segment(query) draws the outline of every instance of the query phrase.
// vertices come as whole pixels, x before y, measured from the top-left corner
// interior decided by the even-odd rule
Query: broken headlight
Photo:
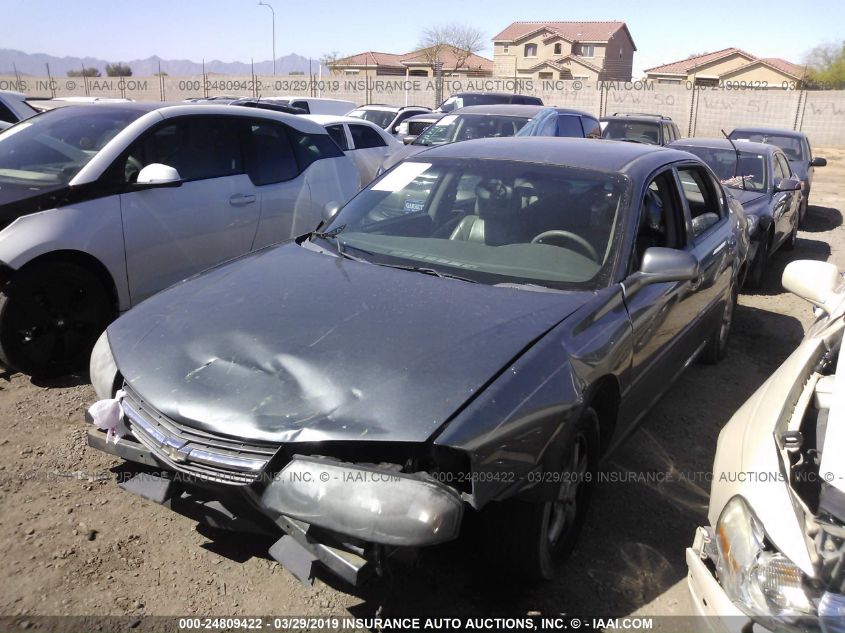
[[[261,498],[262,505],[283,515],[369,542],[399,546],[422,546],[448,541],[457,537],[462,519],[463,501],[455,490],[422,474],[407,474],[385,469],[323,459],[297,456],[267,486]]]
[[[813,599],[815,592],[806,584],[803,572],[785,556],[769,545],[763,527],[743,498],[736,495],[725,507],[716,526],[716,538],[718,553],[716,567],[720,583],[734,603],[753,618],[774,618],[785,625],[807,617],[814,617],[818,614]]]

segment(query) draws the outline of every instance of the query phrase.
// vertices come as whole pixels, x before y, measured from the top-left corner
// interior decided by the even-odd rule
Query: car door
[[[351,143],[347,155],[353,159],[361,174],[363,187],[375,177],[380,166],[388,154],[388,145],[384,138],[373,128],[363,124],[349,123],[347,127]]]
[[[695,282],[682,281],[652,284],[642,287],[632,294],[627,294],[625,300],[633,332],[632,359],[628,393],[624,399],[622,418],[626,423],[633,422],[663,394],[679,371],[690,362],[698,350],[698,343],[693,335],[702,305]],[[676,173],[670,165],[650,177],[632,208],[636,209],[637,217],[633,227],[627,275],[628,279],[639,271],[645,251],[651,247],[666,247],[691,251],[696,247],[689,238],[685,206]]]
[[[242,152],[243,119],[239,117],[194,115],[172,118],[143,134],[119,160],[120,169],[130,186],[120,197],[126,255],[127,275],[131,300],[133,305],[177,281],[250,250],[258,223],[259,211],[256,189],[244,171]],[[143,167],[154,162],[174,167],[182,179],[178,187],[132,189],[131,183]]]
[[[795,215],[799,202],[799,191],[775,191],[781,180],[793,177],[788,161],[782,153],[775,151],[772,155],[774,178],[772,185],[772,212],[775,225],[775,236],[774,243],[777,248],[791,233],[795,220]]]

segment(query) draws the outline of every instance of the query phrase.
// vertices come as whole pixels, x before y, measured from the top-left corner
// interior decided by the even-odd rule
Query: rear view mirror
[[[144,186],[145,188],[158,187],[179,186],[182,182],[180,175],[176,169],[167,165],[157,163],[153,163],[142,168],[138,174],[137,179],[135,184]]]
[[[339,211],[342,207],[341,203],[335,201],[331,201],[324,206],[323,213],[323,219],[327,222],[331,220]]]
[[[785,178],[777,182],[775,187],[775,191],[783,192],[792,191],[796,191],[801,189],[801,184],[799,180],[794,178]]]
[[[823,167],[827,165],[827,162],[825,158],[821,157],[815,157],[810,163],[811,168],[812,167]]]
[[[799,260],[788,263],[782,276],[782,285],[786,290],[807,301],[829,314],[830,308],[826,302],[835,292],[837,288],[842,282],[842,278],[837,267],[831,263],[812,260]]]
[[[626,294],[632,293],[644,286],[658,283],[684,281],[693,281],[699,279],[699,263],[696,257],[689,252],[665,247],[651,247],[645,251],[639,271],[627,279],[624,284]]]

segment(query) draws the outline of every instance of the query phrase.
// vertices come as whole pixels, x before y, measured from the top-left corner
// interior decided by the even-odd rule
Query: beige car
[[[845,435],[845,358],[840,359],[845,307],[845,284],[835,265],[816,261],[790,262],[783,274],[783,287],[812,304],[818,318],[798,348],[735,414],[720,433],[713,471],[709,516],[710,527],[698,527],[693,546],[686,551],[689,590],[697,616],[697,624],[710,631],[841,631],[845,630]]]

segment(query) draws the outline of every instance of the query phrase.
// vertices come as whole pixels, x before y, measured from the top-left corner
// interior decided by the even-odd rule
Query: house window
[[[560,43],[555,43],[554,48],[554,54],[559,56],[562,52],[562,44]]]
[[[551,72],[539,72],[538,78],[542,80],[545,79],[553,79],[553,73]]]
[[[504,44],[503,47],[503,52],[504,54],[508,54],[509,52],[509,46],[508,44]]]
[[[595,53],[595,45],[580,45],[580,55],[586,57],[594,57]]]
[[[360,73],[360,69],[344,69],[344,74],[349,75],[356,75]]]
[[[537,57],[537,44],[532,43],[530,44],[526,44],[524,48],[524,57]]]

